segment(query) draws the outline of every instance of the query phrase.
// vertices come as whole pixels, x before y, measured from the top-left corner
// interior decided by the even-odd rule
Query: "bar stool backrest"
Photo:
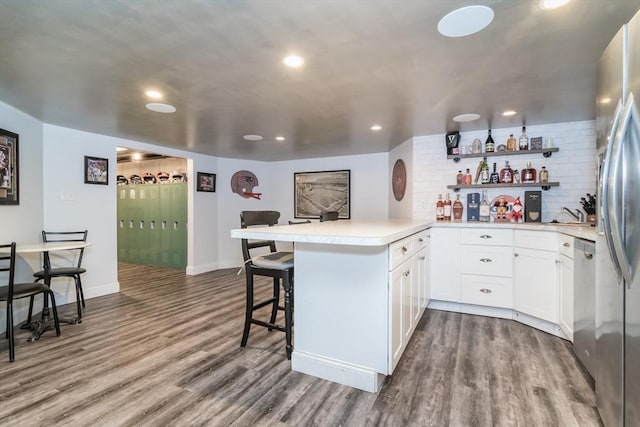
[[[270,226],[277,225],[280,215],[279,211],[242,211],[240,215],[241,221],[241,228],[246,228],[254,226]],[[246,262],[252,258],[249,252],[253,249],[263,247],[269,247],[270,252],[277,252],[276,248],[275,241],[271,240],[254,240],[242,239],[242,249],[244,261]]]

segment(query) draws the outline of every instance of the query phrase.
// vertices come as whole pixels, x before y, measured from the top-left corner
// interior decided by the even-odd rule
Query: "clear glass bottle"
[[[507,141],[506,148],[507,151],[516,151],[517,147],[516,144],[517,142],[513,134],[510,134],[510,136]]]
[[[445,200],[443,204],[444,215],[443,220],[446,221],[451,221],[452,209],[452,203],[449,196],[449,192],[448,194],[447,192]]]
[[[479,212],[479,221],[482,222],[490,222],[490,206],[487,197],[487,190],[483,188],[482,198],[480,203]]]
[[[521,182],[520,178],[520,174],[519,170],[516,169],[514,172],[513,179],[514,179],[513,182],[515,183],[519,183]]]
[[[491,133],[491,129],[489,129],[488,132],[488,136],[485,142],[485,152],[489,153],[490,152],[495,152],[495,143],[492,137]]]
[[[458,185],[462,185],[464,180],[463,177],[463,175],[461,170],[459,170],[456,176],[456,184]]]
[[[537,174],[536,169],[531,166],[531,161],[527,162],[527,167],[522,170],[521,173],[521,179],[522,183],[536,183]]]
[[[529,148],[529,140],[526,134],[526,128],[524,125],[522,128],[522,134],[519,139],[519,150],[528,150]]]
[[[460,194],[456,194],[456,199],[453,203],[452,210],[453,216],[453,220],[456,222],[461,222],[464,210],[464,208],[463,204],[460,200]]]
[[[514,179],[514,172],[510,166],[509,161],[505,161],[505,167],[501,169],[500,174],[500,182],[505,183],[513,183]]]
[[[443,221],[444,217],[444,204],[442,198],[442,194],[438,194],[438,199],[436,205],[436,220],[439,221]]]
[[[482,162],[481,171],[481,183],[484,184],[488,184],[490,180],[490,176],[488,166],[488,164],[485,157]]]
[[[542,183],[548,183],[548,171],[545,166],[542,166],[539,175],[539,182]]]
[[[472,144],[472,152],[473,154],[477,154],[482,153],[482,143],[480,139],[478,138],[474,139],[474,140]]]
[[[471,185],[472,183],[472,178],[469,167],[467,168],[463,178],[463,181],[464,185]]]

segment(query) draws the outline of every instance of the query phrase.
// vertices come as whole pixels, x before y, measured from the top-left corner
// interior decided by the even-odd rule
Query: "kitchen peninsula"
[[[291,369],[372,392],[380,390],[386,375],[392,373],[428,302],[427,263],[426,222],[406,220],[366,221],[339,221],[231,230],[231,237],[295,242],[294,345]]]

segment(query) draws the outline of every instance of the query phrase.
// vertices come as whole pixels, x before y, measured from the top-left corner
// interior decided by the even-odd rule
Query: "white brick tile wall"
[[[596,186],[596,172],[595,121],[575,122],[528,126],[526,131],[529,138],[539,136],[552,139],[554,145],[560,149],[547,159],[540,154],[488,157],[490,171],[495,160],[498,171],[504,166],[504,161],[509,160],[512,168],[521,170],[529,160],[538,171],[545,165],[549,172],[549,181],[559,182],[560,186],[542,192],[543,208],[542,221],[561,220],[572,220],[569,216],[561,211],[563,205],[573,209],[580,208],[580,198],[587,193],[595,194]],[[435,220],[435,206],[438,195],[448,193],[455,200],[455,194],[445,186],[455,183],[457,171],[469,168],[473,176],[480,158],[463,159],[457,164],[446,158],[446,150],[444,142],[444,134],[439,135],[419,136],[413,137],[413,219]],[[520,196],[523,200],[524,190],[537,190],[534,188],[513,188],[487,189],[490,200],[499,195]],[[492,129],[492,135],[497,145],[505,143],[512,132],[517,139],[520,135],[521,128]],[[477,137],[484,143],[487,135],[486,130],[479,132],[461,132],[461,146],[464,150]],[[466,194],[473,191],[482,192],[474,189],[460,191],[466,209]]]

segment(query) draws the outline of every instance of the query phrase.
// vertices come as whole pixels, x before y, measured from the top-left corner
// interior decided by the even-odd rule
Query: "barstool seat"
[[[294,257],[293,252],[277,252],[273,253],[270,253],[266,255],[257,256],[251,259],[252,264],[257,267],[263,268],[267,268],[283,270],[293,268],[294,264]]]

